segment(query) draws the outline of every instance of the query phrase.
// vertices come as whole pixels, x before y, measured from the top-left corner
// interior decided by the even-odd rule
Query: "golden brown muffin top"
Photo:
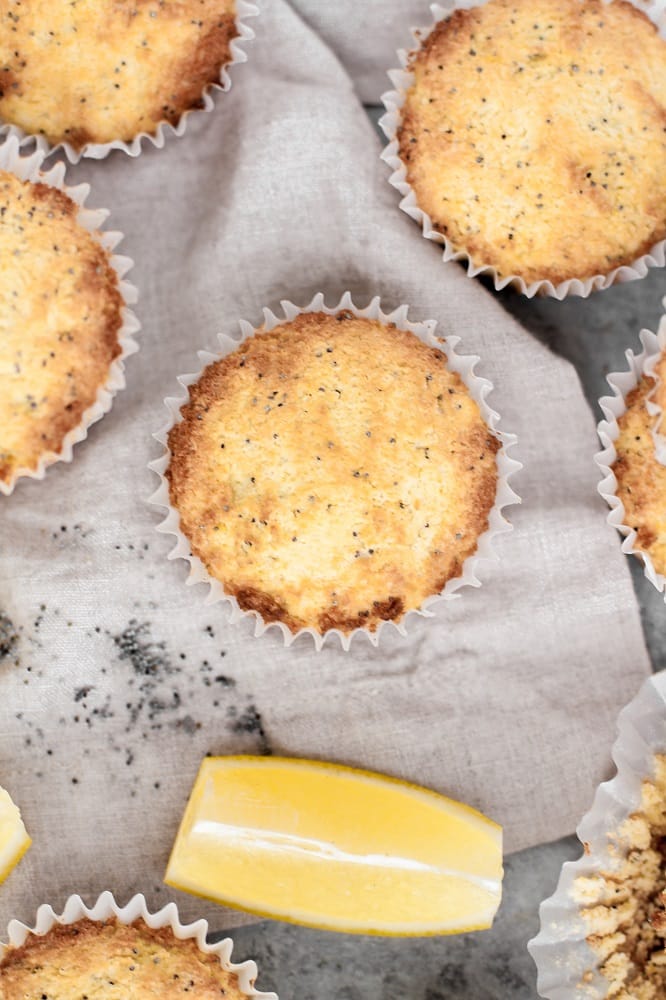
[[[457,251],[466,251],[475,265],[493,265],[501,276],[520,275],[527,283],[544,278],[554,282],[603,274],[637,259],[666,235],[666,45],[647,16],[623,0],[490,0],[482,6],[457,12],[437,24],[410,61],[415,81],[406,95],[399,138],[400,155],[418,203]]]
[[[334,627],[346,633],[358,627],[375,630],[381,620],[399,620],[461,573],[464,560],[475,551],[496,497],[498,439],[491,433],[460,377],[447,369],[444,352],[424,344],[413,334],[344,312],[333,316],[312,312],[248,338],[234,353],[208,366],[190,392],[190,401],[180,409],[184,419],[170,431],[170,496],[193,552],[245,610],[257,610],[266,622],[281,621],[294,631],[308,626],[321,633]]]
[[[640,807],[615,831],[609,831],[610,851],[615,863],[610,870],[575,879],[574,896],[581,904],[581,913],[589,929],[587,942],[598,957],[600,971],[609,983],[608,996],[620,1000],[659,1000],[666,995],[666,965],[664,961],[666,944],[666,757],[659,753],[655,758],[655,778],[642,781]],[[582,983],[581,996],[585,995]]]
[[[636,388],[628,395],[626,412],[618,419],[619,435],[615,443],[617,459],[612,467],[617,480],[617,495],[622,502],[625,511],[624,522],[638,532],[634,548],[649,554],[658,573],[666,575],[666,467],[656,460],[652,432],[655,420],[646,409],[646,398],[654,386],[654,380],[648,376],[644,376]],[[663,377],[666,373],[666,359],[662,358],[654,372]]]
[[[169,928],[152,930],[142,920],[128,926],[115,921],[97,922],[84,919],[70,925],[56,926],[44,936],[30,935],[22,946],[9,949],[0,962],[0,1000],[143,1000],[149,998],[173,1000],[187,996],[203,1000],[242,1000],[248,995],[240,990],[237,975],[222,969],[218,955],[201,953],[194,939],[178,940]]]
[[[22,182],[12,174],[0,170],[0,396],[0,481],[10,483],[20,469],[34,470],[42,456],[59,452],[65,435],[80,423],[83,414],[96,400],[99,388],[106,382],[111,362],[121,353],[117,335],[122,324],[122,302],[116,273],[98,239],[77,222],[78,206],[62,191],[41,183]]]
[[[129,141],[141,132],[154,133],[160,122],[176,123],[187,109],[202,106],[202,96],[208,85],[219,82],[221,68],[231,61],[230,43],[237,34],[234,0],[33,0],[7,0],[0,12],[0,120],[17,125],[27,133],[44,135],[51,143],[66,141],[77,150],[89,143],[106,143],[115,140]]]

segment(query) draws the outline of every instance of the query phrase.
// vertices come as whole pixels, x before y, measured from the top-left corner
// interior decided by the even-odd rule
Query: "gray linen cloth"
[[[21,805],[35,845],[0,890],[0,928],[12,915],[27,920],[45,900],[60,908],[68,894],[113,890],[120,900],[139,890],[155,905],[176,897],[185,917],[208,916],[218,928],[243,918],[167,888],[160,883],[186,799],[203,754],[258,752],[315,757],[375,769],[425,784],[476,806],[504,825],[508,852],[571,832],[608,769],[616,715],[649,669],[627,566],[596,489],[594,424],[573,369],[534,340],[456,265],[442,265],[439,251],[400,210],[379,157],[380,145],[338,61],[282,0],[266,0],[247,66],[235,67],[232,92],[218,97],[214,113],[192,117],[185,137],[131,159],[121,153],[68,170],[68,182],[91,181],[90,205],[111,208],[110,226],[126,233],[121,249],[137,261],[130,276],[140,291],[141,351],[127,363],[128,386],[68,464],[52,467],[43,482],[24,481],[2,502],[0,528],[0,778]],[[461,335],[460,352],[481,355],[478,371],[496,384],[489,401],[520,440],[513,453],[525,466],[513,481],[524,502],[508,511],[516,529],[497,541],[498,563],[482,566],[485,585],[439,607],[436,618],[412,622],[408,639],[388,634],[377,650],[359,640],[348,655],[335,646],[317,654],[305,637],[288,650],[274,631],[256,641],[249,622],[230,627],[224,607],[204,605],[204,588],[185,588],[186,563],[166,561],[174,539],[155,533],[159,515],[145,502],[158,483],[146,464],[161,451],[150,435],[165,423],[164,397],[174,392],[176,375],[198,369],[196,349],[214,347],[218,330],[235,333],[239,316],[260,323],[262,306],[287,298],[303,304],[321,289],[332,304],[347,287],[361,304],[378,292],[387,307],[410,302],[414,319],[437,318],[440,333]]]
[[[413,45],[412,28],[428,27],[433,21],[428,0],[384,0],[360,4],[353,0],[341,0],[333,5],[327,0],[293,0],[292,5],[306,21],[336,53],[354,82],[360,99],[367,104],[379,104],[381,93],[392,88],[386,71],[399,67],[397,49],[411,49]]]

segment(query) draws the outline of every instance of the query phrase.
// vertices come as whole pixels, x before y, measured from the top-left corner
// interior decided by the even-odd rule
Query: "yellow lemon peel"
[[[19,809],[14,803],[6,790],[0,787],[0,884],[5,880],[13,869],[18,863],[31,845],[31,840],[24,826]]]
[[[204,759],[198,774],[168,863],[165,882],[173,887],[256,914],[324,929],[356,933],[408,936],[455,933],[490,927],[501,899],[502,863],[501,827],[471,808],[429,790],[375,773],[316,761],[269,757],[233,756]]]

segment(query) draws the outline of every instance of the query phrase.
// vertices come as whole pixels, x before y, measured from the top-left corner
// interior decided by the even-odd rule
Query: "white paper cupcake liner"
[[[107,143],[87,143],[81,150],[74,149],[67,141],[52,145],[46,137],[38,134],[27,133],[19,126],[9,123],[0,123],[0,136],[15,137],[22,146],[31,143],[45,156],[62,149],[70,163],[77,164],[82,158],[103,159],[113,150],[120,149],[132,157],[137,157],[141,152],[145,140],[160,150],[164,145],[168,135],[181,136],[185,133],[189,117],[194,114],[213,111],[215,104],[213,94],[220,91],[227,92],[231,88],[232,82],[229,72],[231,66],[246,62],[248,57],[242,46],[255,38],[255,32],[245,23],[243,19],[259,16],[260,10],[256,5],[246,0],[236,0],[236,26],[239,34],[230,42],[231,61],[221,68],[219,82],[207,85],[201,96],[203,106],[185,110],[175,125],[168,122],[161,122],[153,133],[142,132],[129,141],[117,140]]]
[[[619,734],[612,750],[612,757],[618,771],[615,777],[597,788],[592,807],[581,821],[576,832],[584,847],[584,854],[579,860],[563,864],[556,892],[540,906],[540,932],[528,944],[528,949],[537,966],[539,995],[549,1000],[600,1000],[608,995],[609,982],[599,971],[599,958],[586,942],[591,928],[580,913],[581,903],[575,898],[574,887],[577,879],[616,869],[622,860],[608,835],[616,835],[624,822],[640,805],[642,780],[654,776],[654,756],[666,751],[666,670],[646,680],[635,699],[621,711],[618,721]]]
[[[89,908],[78,895],[72,895],[67,899],[62,913],[58,914],[47,904],[39,906],[34,923],[31,927],[17,920],[10,921],[7,931],[8,944],[0,944],[0,961],[8,948],[22,946],[30,935],[44,936],[56,925],[69,925],[85,918],[100,922],[114,918],[126,926],[140,919],[152,930],[169,928],[178,940],[195,939],[199,950],[204,953],[217,955],[224,970],[238,975],[240,989],[249,996],[261,1000],[278,1000],[276,993],[256,991],[254,984],[257,976],[257,965],[251,960],[235,965],[231,960],[233,942],[228,937],[214,944],[207,943],[206,938],[209,928],[205,918],[186,925],[181,923],[176,904],[172,901],[154,914],[149,911],[145,898],[141,893],[133,896],[126,905],[120,907],[110,891],[104,891]]]
[[[604,450],[595,455],[595,461],[603,474],[597,489],[610,507],[608,520],[624,537],[621,551],[638,557],[643,561],[645,575],[656,588],[665,595],[666,578],[657,572],[649,554],[636,547],[637,532],[626,521],[624,505],[617,494],[617,480],[612,468],[617,456],[615,444],[619,434],[618,421],[626,411],[626,398],[639,383],[644,374],[650,374],[653,366],[666,346],[666,316],[660,321],[659,332],[655,334],[648,330],[641,330],[640,337],[643,349],[637,356],[630,349],[625,353],[629,367],[627,371],[608,374],[607,380],[615,395],[600,398],[599,404],[605,418],[598,425],[598,433]],[[655,404],[645,403],[649,412],[660,409]]]
[[[133,266],[131,258],[113,253],[123,237],[122,233],[115,231],[104,232],[101,228],[110,214],[106,209],[90,209],[84,206],[91,187],[86,183],[69,188],[65,183],[65,165],[61,161],[45,172],[41,169],[46,154],[39,151],[21,157],[17,138],[9,138],[0,148],[0,170],[11,172],[22,180],[43,183],[63,191],[78,205],[77,222],[96,237],[103,248],[109,252],[109,262],[118,275],[120,293],[123,300],[122,325],[117,334],[121,352],[111,363],[105,383],[99,388],[95,402],[83,413],[80,423],[65,435],[59,452],[44,452],[35,469],[18,468],[9,484],[0,481],[0,494],[10,495],[20,477],[43,479],[47,468],[58,461],[71,462],[73,455],[73,446],[86,438],[89,427],[110,410],[115,394],[125,387],[124,360],[139,349],[134,336],[140,329],[140,323],[129,307],[137,301],[137,290],[123,278]]]
[[[409,611],[400,622],[382,622],[374,633],[360,627],[347,634],[335,628],[321,634],[312,628],[304,628],[294,633],[282,622],[265,623],[257,611],[242,611],[235,598],[225,592],[220,582],[211,577],[201,561],[191,553],[189,541],[180,530],[178,513],[171,505],[165,472],[169,464],[168,435],[171,428],[181,420],[180,409],[189,399],[188,387],[198,381],[206,366],[235,350],[257,330],[244,320],[240,322],[241,337],[235,340],[222,334],[218,335],[219,353],[198,352],[200,367],[195,373],[179,376],[181,393],[164,401],[170,415],[169,422],[154,438],[165,447],[165,453],[148,466],[161,478],[160,486],[150,499],[151,503],[168,512],[156,530],[174,536],[176,540],[168,559],[183,558],[189,562],[190,568],[187,584],[208,583],[209,591],[206,603],[227,602],[231,607],[230,621],[235,622],[248,617],[255,618],[254,634],[258,637],[270,628],[280,629],[286,647],[303,633],[312,636],[316,650],[321,650],[326,642],[336,637],[346,651],[356,635],[365,635],[375,647],[387,626],[392,626],[402,636],[406,635],[406,620],[412,615],[433,617],[432,607],[440,601],[455,598],[462,587],[482,585],[477,573],[482,560],[496,560],[493,548],[494,538],[512,528],[503,513],[504,507],[521,502],[507,480],[523,465],[506,454],[516,441],[515,436],[498,429],[499,415],[487,405],[486,397],[492,388],[491,382],[476,375],[473,370],[480,358],[473,356],[459,356],[455,352],[459,337],[439,338],[434,335],[436,320],[413,324],[407,319],[408,306],[402,305],[389,314],[382,311],[379,297],[374,297],[365,309],[354,306],[350,293],[346,292],[334,307],[326,307],[323,294],[318,292],[307,306],[300,308],[287,300],[280,302],[284,316],[280,317],[264,308],[264,322],[260,329],[266,332],[300,314],[321,311],[331,315],[346,309],[358,317],[377,320],[384,324],[394,323],[398,328],[411,332],[427,345],[445,351],[450,370],[459,374],[479,407],[484,420],[501,444],[496,456],[498,478],[495,504],[490,513],[488,530],[479,538],[477,551],[464,562],[462,575],[448,581],[443,591],[426,599],[420,608]]]
[[[402,49],[397,53],[401,68],[387,71],[394,88],[380,97],[387,111],[378,122],[389,142],[380,155],[392,170],[389,182],[401,195],[400,208],[420,225],[424,237],[443,245],[443,261],[460,261],[466,263],[466,271],[469,277],[490,276],[497,291],[510,285],[529,298],[538,294],[553,297],[559,300],[575,295],[584,297],[615,284],[643,278],[651,267],[663,267],[666,262],[666,240],[659,241],[644,254],[628,265],[623,265],[606,274],[599,274],[584,279],[572,278],[554,285],[550,280],[539,280],[528,283],[518,275],[500,276],[494,266],[475,263],[471,256],[464,250],[456,250],[444,234],[436,230],[429,215],[419,207],[415,194],[407,179],[407,169],[399,155],[398,131],[402,117],[401,112],[407,93],[413,82],[413,75],[408,69],[411,51]],[[418,49],[437,23],[449,17],[457,10],[467,10],[484,4],[488,0],[445,0],[444,4],[430,4],[433,22],[429,27],[412,29],[414,48]],[[663,0],[653,0],[649,4],[630,1],[656,24],[662,37],[666,38],[666,5]]]

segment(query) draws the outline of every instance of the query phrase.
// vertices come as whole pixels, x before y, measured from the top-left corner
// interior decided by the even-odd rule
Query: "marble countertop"
[[[493,929],[482,933],[426,939],[391,939],[340,935],[267,922],[233,931],[237,956],[254,956],[261,971],[258,986],[275,989],[284,1000],[453,1000],[533,1000],[537,997],[535,968],[525,944],[538,930],[538,904],[553,891],[563,862],[579,856],[580,845],[574,836],[507,857],[503,902]],[[575,365],[596,420],[601,416],[596,400],[607,392],[606,374],[626,367],[624,356],[626,349],[640,350],[639,331],[645,327],[656,330],[666,286],[663,270],[652,270],[644,280],[614,287],[585,299],[573,298],[561,303],[551,299],[528,300],[509,290],[497,295],[504,307],[538,338]],[[645,637],[655,671],[666,667],[666,610],[663,599],[642,575],[642,568],[634,558],[632,568],[635,590],[640,604]]]

